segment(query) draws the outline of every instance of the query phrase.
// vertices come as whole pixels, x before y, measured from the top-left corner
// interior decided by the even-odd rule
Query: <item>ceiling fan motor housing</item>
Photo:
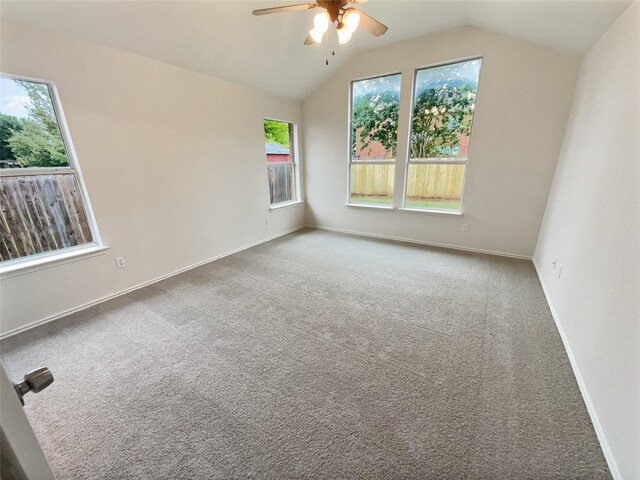
[[[348,3],[351,3],[347,0],[317,0],[317,5],[323,8],[328,12],[332,22],[336,22],[341,14],[344,6]]]

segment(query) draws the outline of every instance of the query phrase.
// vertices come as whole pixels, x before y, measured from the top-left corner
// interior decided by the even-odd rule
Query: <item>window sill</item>
[[[365,204],[358,204],[346,203],[345,206],[350,208],[354,207],[355,208],[376,209],[379,210],[392,211],[394,210],[392,206],[369,205]]]
[[[273,205],[269,207],[269,210],[272,211],[281,209],[294,206],[303,204],[305,202],[301,200],[298,201],[290,202],[286,203]]]
[[[93,245],[84,247],[65,252],[54,254],[46,254],[30,260],[22,261],[4,266],[0,266],[0,278],[4,280],[10,278],[49,268],[59,265],[69,263],[88,258],[105,254],[109,247],[100,245]]]
[[[452,211],[433,209],[424,209],[404,208],[400,208],[399,211],[404,212],[414,213],[435,214],[441,214],[445,215],[458,216],[462,217],[464,212],[458,211]]]

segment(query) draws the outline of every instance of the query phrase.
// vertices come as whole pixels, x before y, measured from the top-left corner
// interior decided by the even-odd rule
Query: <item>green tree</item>
[[[352,135],[352,144],[353,156],[357,155],[356,137],[358,130],[362,149],[366,148],[370,143],[376,141],[380,142],[391,156],[395,156],[397,141],[398,110],[399,98],[393,91],[385,91],[381,93],[365,94],[355,100],[353,108]]]
[[[15,131],[19,131],[22,130],[22,121],[16,117],[4,114],[0,114],[0,161],[1,159],[0,168],[4,168],[12,165],[10,164],[17,161],[9,143],[9,139],[11,138]]]
[[[9,129],[11,136],[6,140],[18,164],[23,167],[55,167],[68,166],[69,162],[66,153],[47,86],[43,84],[24,81],[15,81],[25,89],[30,100],[28,111],[29,118],[21,120],[21,128]]]
[[[443,147],[459,145],[461,137],[469,136],[477,88],[477,74],[480,64],[474,61],[466,63],[444,66],[419,72],[416,78],[417,95],[414,104],[412,121],[411,154],[412,158],[425,158],[442,154]],[[372,141],[378,141],[393,157],[397,146],[397,132],[399,96],[394,89],[391,77],[383,77],[375,80],[363,82],[366,90],[354,98],[352,122],[352,152],[356,155],[356,136],[359,130],[360,148],[366,148]]]
[[[418,95],[414,107],[412,123],[411,148],[411,158],[428,158],[441,154],[442,147],[458,145],[461,137],[470,135],[471,121],[475,100],[475,91],[466,86],[449,87],[445,84],[439,87],[426,89]]]
[[[68,161],[61,139],[52,135],[48,132],[37,122],[31,119],[24,119],[22,125],[22,129],[12,131],[14,132],[8,142],[15,157],[19,165],[23,167],[57,167],[70,165]]]
[[[274,142],[284,146],[289,147],[289,124],[285,122],[274,121],[270,120],[265,120],[264,122],[265,142]]]
[[[353,83],[353,101],[351,141],[352,155],[357,156],[358,150],[367,148],[370,143],[377,141],[381,143],[390,155],[394,156],[396,150],[400,84],[400,75],[392,75],[357,82]],[[355,137],[359,135],[360,145]]]

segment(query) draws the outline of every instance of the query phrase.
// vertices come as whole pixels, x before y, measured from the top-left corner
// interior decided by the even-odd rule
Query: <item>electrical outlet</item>
[[[469,224],[463,224],[462,229],[462,231],[467,232],[469,231]]]
[[[126,265],[124,257],[117,257],[115,258],[116,268],[120,269],[121,268],[125,268],[126,266]]]

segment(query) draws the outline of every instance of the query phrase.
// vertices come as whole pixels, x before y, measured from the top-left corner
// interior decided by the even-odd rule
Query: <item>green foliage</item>
[[[265,120],[264,122],[265,142],[274,142],[279,144],[283,146],[289,147],[289,124],[285,122],[282,122],[270,120]]]
[[[466,86],[449,88],[446,84],[435,88],[430,88],[423,91],[416,100],[413,113],[411,144],[411,158],[428,158],[440,155],[443,147],[458,145],[461,137],[470,135],[471,121],[475,100],[475,92]]]
[[[9,140],[15,131],[19,131],[22,130],[22,121],[14,116],[0,114],[0,160],[4,160],[0,164],[0,168],[9,164],[16,162],[16,159],[9,144]]]
[[[427,158],[442,155],[443,147],[453,147],[460,144],[460,138],[470,135],[471,124],[477,87],[478,60],[460,64],[456,64],[420,71],[416,77],[417,96],[414,103],[412,123],[411,148],[411,158]],[[363,91],[354,96],[352,119],[352,154],[356,156],[356,136],[359,130],[360,147],[364,150],[371,142],[378,141],[394,157],[397,146],[397,133],[399,102],[399,96],[394,89],[393,77],[383,77],[363,82]]]
[[[353,83],[353,92],[351,146],[353,158],[357,156],[358,150],[365,149],[373,142],[380,142],[391,156],[395,155],[397,143],[397,132],[400,85],[400,75],[392,75],[357,82]],[[359,146],[356,138],[357,134],[360,141]]]
[[[376,141],[380,142],[393,158],[395,154],[397,143],[398,107],[399,101],[397,95],[392,92],[388,92],[365,94],[355,100],[353,107],[353,116],[351,137],[352,143],[353,157],[357,154],[355,140],[358,128],[362,149],[366,148],[370,143]]]
[[[2,159],[15,161],[21,167],[55,167],[68,166],[69,162],[66,154],[47,86],[43,84],[23,81],[15,81],[25,89],[30,100],[30,105],[28,106],[29,118],[23,119],[2,115],[2,120],[0,134],[0,144]],[[10,166],[3,162],[2,166]]]
[[[19,165],[23,167],[57,167],[69,165],[60,136],[55,137],[47,131],[43,131],[42,126],[37,122],[31,119],[26,119],[22,121],[22,129],[14,132],[8,142],[15,157]]]

